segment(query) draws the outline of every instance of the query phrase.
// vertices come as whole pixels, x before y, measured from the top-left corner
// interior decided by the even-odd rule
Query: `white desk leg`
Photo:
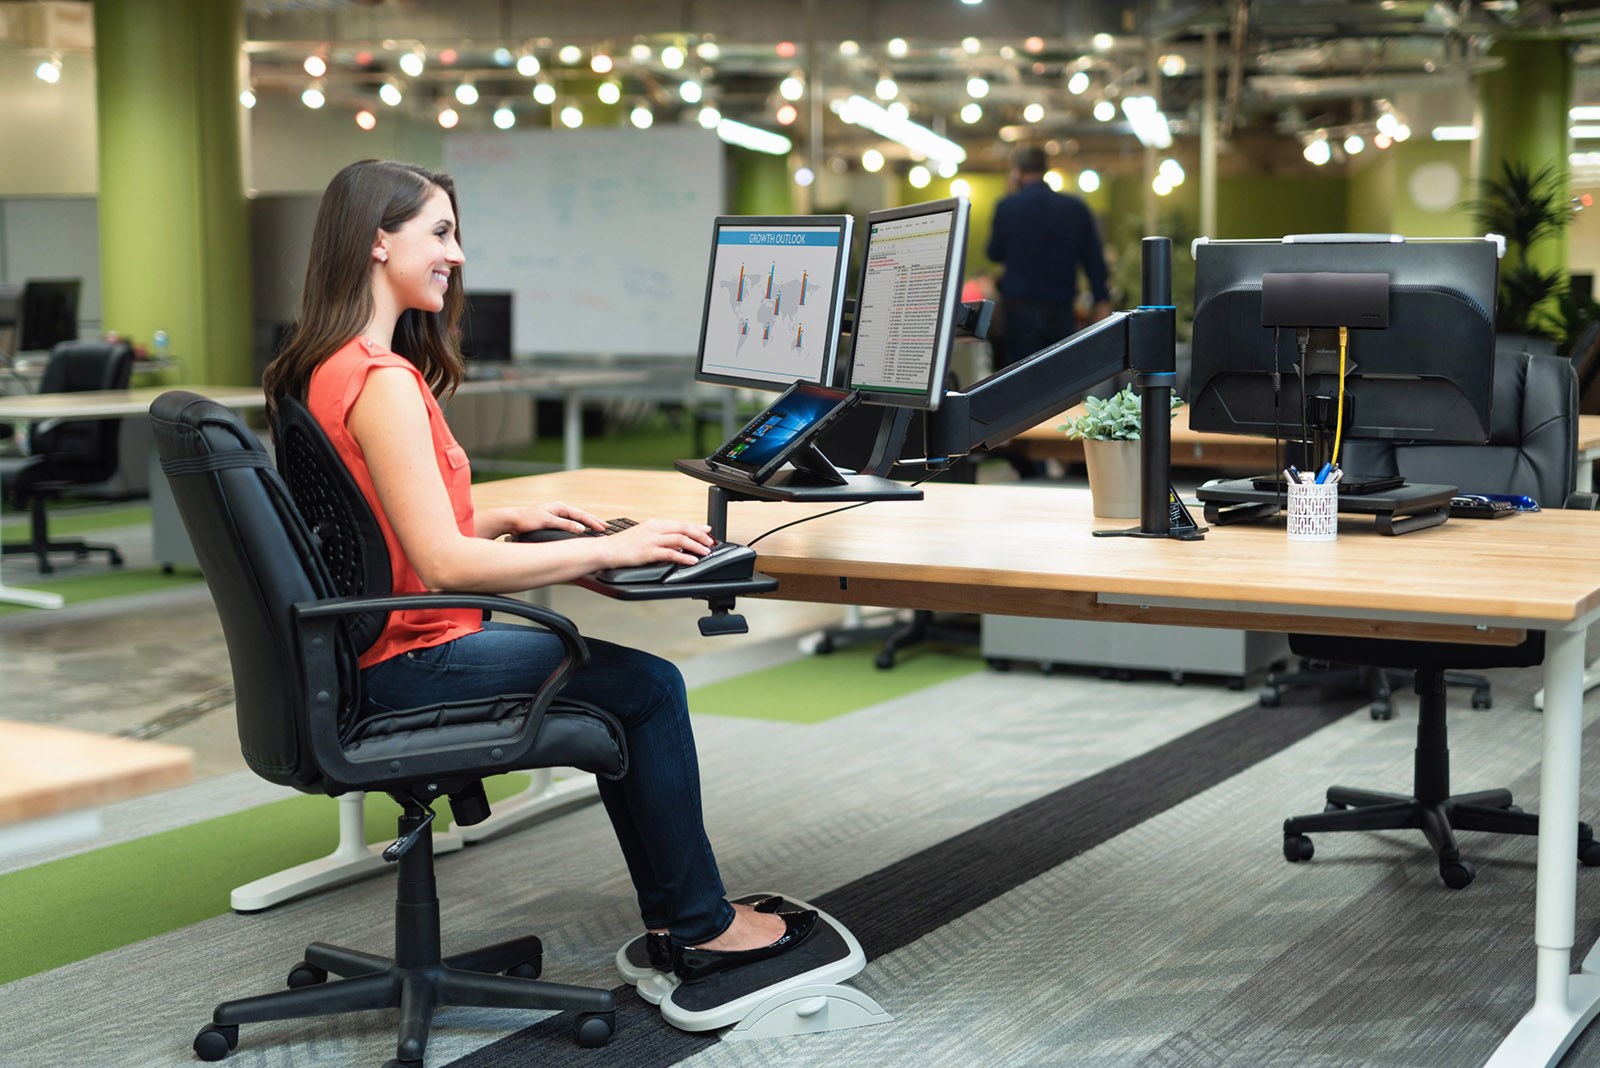
[[[365,837],[364,792],[349,792],[339,797],[339,839],[333,853],[261,878],[235,888],[230,895],[230,906],[237,912],[253,912],[330,887],[363,879],[395,866],[383,860],[381,854],[388,842],[369,845]],[[437,833],[433,835],[434,853],[446,853],[461,849],[465,842],[454,833]]]
[[[454,827],[454,832],[466,842],[473,843],[598,800],[597,781],[593,775],[581,773],[556,782],[550,769],[532,769],[532,782],[524,791],[493,804],[491,816],[476,825]]]
[[[1491,1068],[1531,1068],[1538,1065],[1554,1066],[1600,1009],[1600,976],[1590,972],[1591,955],[1578,975],[1571,974],[1570,961],[1575,935],[1578,800],[1582,723],[1583,630],[1547,632],[1544,670],[1547,699],[1543,722],[1543,747],[1540,789],[1535,942],[1537,949],[1535,1004],[1500,1045],[1488,1063]]]
[[[576,388],[569,388],[564,392],[563,415],[563,469],[568,470],[575,470],[582,466],[582,407],[579,392]]]
[[[64,598],[59,594],[7,586],[0,582],[0,603],[8,603],[40,608],[59,609],[64,605]]]

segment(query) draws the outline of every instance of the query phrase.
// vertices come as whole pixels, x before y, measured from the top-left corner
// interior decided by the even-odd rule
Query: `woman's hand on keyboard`
[[[597,531],[605,529],[605,522],[586,510],[558,501],[543,504],[507,509],[496,525],[505,528],[486,535],[491,537],[499,533],[516,534],[534,530],[549,529],[559,530],[577,534],[593,530]]]
[[[641,522],[627,529],[603,538],[593,539],[606,555],[608,561],[602,566],[607,569],[659,562],[690,564],[706,554],[715,542],[707,525],[676,520],[654,519]]]

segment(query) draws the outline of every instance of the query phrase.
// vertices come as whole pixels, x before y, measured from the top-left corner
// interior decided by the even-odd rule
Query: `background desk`
[[[1171,461],[1174,469],[1193,468],[1249,474],[1264,474],[1273,470],[1280,456],[1272,439],[1194,431],[1189,428],[1190,407],[1185,406],[1173,415]],[[1083,409],[1077,406],[1022,432],[1010,443],[1034,459],[1055,459],[1069,463],[1083,463],[1082,441],[1070,440],[1058,428],[1068,415],[1077,414]],[[1580,415],[1579,422],[1577,489],[1588,491],[1594,488],[1594,461],[1600,457],[1600,415]]]
[[[646,381],[649,377],[646,372],[626,369],[602,369],[522,367],[508,363],[499,375],[465,380],[456,391],[458,398],[499,394],[560,397],[563,405],[563,469],[572,470],[582,466],[582,401],[584,391],[633,385]]]
[[[186,782],[191,775],[192,753],[183,747],[104,736],[50,725],[0,720],[0,852],[15,851],[93,834],[100,826],[98,806],[134,795],[169,788]]]
[[[1092,529],[1126,527],[1126,521],[1094,519],[1085,490],[933,484],[923,502],[877,503],[785,529],[759,542],[757,568],[779,580],[781,599],[955,611],[1512,645],[1533,629],[1547,633],[1538,851],[1536,1002],[1489,1063],[1502,1068],[1554,1063],[1600,1007],[1600,952],[1590,951],[1579,975],[1569,974],[1575,927],[1577,801],[1585,630],[1600,617],[1600,514],[1554,509],[1495,523],[1455,521],[1400,537],[1379,536],[1367,520],[1346,520],[1334,543],[1290,543],[1280,520],[1215,529],[1200,542],[1092,538]],[[676,473],[585,471],[514,479],[474,486],[474,500],[484,506],[561,498],[607,516],[705,516],[706,486]],[[742,542],[822,507],[754,502],[730,505],[727,537]],[[759,602],[746,598],[743,611],[760,612]]]

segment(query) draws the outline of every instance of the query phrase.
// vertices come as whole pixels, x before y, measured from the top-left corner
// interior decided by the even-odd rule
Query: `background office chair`
[[[1515,647],[1291,634],[1290,649],[1300,656],[1413,672],[1419,703],[1413,794],[1409,796],[1342,787],[1329,788],[1324,813],[1292,818],[1284,823],[1284,854],[1290,862],[1310,859],[1314,850],[1308,832],[1421,828],[1438,855],[1441,878],[1453,889],[1467,886],[1476,873],[1460,856],[1452,830],[1471,830],[1536,835],[1539,818],[1514,806],[1510,792],[1502,789],[1450,795],[1444,669],[1464,664],[1480,668],[1539,664],[1544,656],[1544,633],[1535,631]],[[1491,438],[1486,445],[1419,445],[1378,442],[1351,443],[1347,467],[1362,474],[1399,474],[1412,481],[1458,485],[1466,492],[1526,494],[1549,506],[1594,507],[1594,494],[1573,494],[1576,457],[1578,399],[1575,375],[1568,359],[1542,354],[1501,354],[1496,359]],[[1578,858],[1588,866],[1600,866],[1600,846],[1587,823],[1579,823]],[[1537,521],[1530,517],[1512,517],[1508,522]]]
[[[459,594],[376,596],[359,588],[374,574],[387,591],[388,560],[374,518],[341,462],[309,416],[288,411],[281,425],[284,455],[307,493],[305,519],[261,446],[235,414],[195,394],[173,391],[160,396],[150,409],[160,460],[221,618],[233,672],[239,733],[246,762],[262,778],[310,793],[384,790],[402,807],[397,839],[384,856],[399,863],[394,958],[313,942],[288,975],[289,990],[219,1004],[193,1044],[201,1060],[221,1060],[237,1044],[239,1024],[399,1006],[398,1055],[385,1068],[420,1068],[433,1013],[439,1004],[577,1010],[576,1036],[582,1045],[604,1045],[615,1026],[611,992],[535,981],[542,963],[541,943],[530,936],[443,958],[432,846],[432,804],[448,794],[457,823],[478,823],[489,814],[480,780],[507,770],[569,765],[616,778],[626,771],[626,755],[619,724],[603,710],[556,697],[574,670],[587,659],[587,646],[569,620],[554,612],[507,598]],[[364,707],[355,657],[380,632],[388,611],[436,607],[475,608],[515,614],[556,634],[566,657],[536,692],[378,713]],[[349,978],[327,983],[328,972]]]
[[[97,420],[49,421],[39,424],[30,437],[30,456],[0,473],[16,508],[30,508],[30,540],[25,543],[6,543],[0,550],[5,555],[28,553],[35,554],[40,572],[53,572],[48,554],[71,552],[81,561],[91,552],[108,552],[112,566],[120,566],[124,560],[116,546],[79,540],[51,540],[48,535],[46,503],[76,486],[91,485],[109,479],[117,472],[120,419]],[[127,389],[131,376],[133,352],[128,342],[68,341],[54,346],[39,387],[40,394]]]

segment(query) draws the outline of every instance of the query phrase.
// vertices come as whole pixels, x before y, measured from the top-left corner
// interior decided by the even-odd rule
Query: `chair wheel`
[[[1593,839],[1578,842],[1578,859],[1585,867],[1600,867],[1600,842]]]
[[[209,1062],[222,1061],[238,1044],[238,1025],[218,1025],[213,1023],[207,1025],[199,1031],[193,1043],[193,1050],[200,1059]]]
[[[111,552],[109,562],[111,567],[120,567],[124,565],[124,559],[120,553]]]
[[[329,974],[326,969],[303,960],[292,967],[287,978],[287,986],[291,989],[297,989],[327,982]]]
[[[888,670],[893,668],[895,660],[893,652],[887,651],[882,651],[875,655],[874,662],[875,667],[881,670]]]
[[[1371,719],[1378,721],[1387,721],[1393,719],[1393,711],[1392,704],[1387,700],[1375,700],[1371,706],[1370,715]]]
[[[1266,707],[1277,707],[1281,705],[1281,690],[1276,686],[1268,685],[1262,688],[1259,698],[1259,705]]]
[[[538,979],[542,971],[542,957],[521,961],[505,969],[503,973],[509,977],[533,980]]]
[[[991,658],[987,660],[988,667],[997,672],[1007,672],[1011,670],[1012,665],[1010,660],[1002,658]]]
[[[1441,878],[1450,889],[1462,889],[1469,885],[1475,877],[1475,869],[1469,862],[1458,860],[1441,860],[1439,865]]]
[[[834,650],[834,644],[831,638],[824,634],[814,643],[810,651],[814,655],[826,655],[831,654]]]
[[[1314,847],[1310,838],[1304,835],[1285,835],[1284,839],[1283,850],[1286,860],[1292,863],[1308,860],[1314,856]]]
[[[1471,699],[1471,707],[1475,709],[1487,709],[1491,708],[1493,703],[1492,696],[1488,691],[1475,689]]]
[[[574,1030],[575,1038],[579,1045],[586,1048],[598,1048],[604,1046],[610,1041],[615,1029],[615,1011],[600,1013],[588,1013],[578,1016]]]

